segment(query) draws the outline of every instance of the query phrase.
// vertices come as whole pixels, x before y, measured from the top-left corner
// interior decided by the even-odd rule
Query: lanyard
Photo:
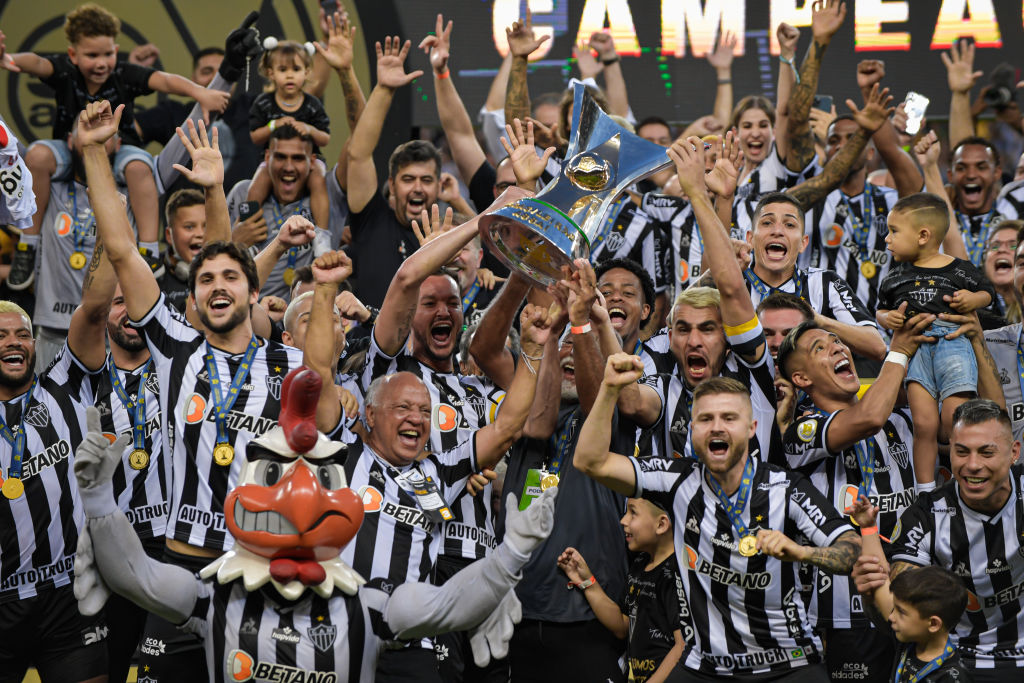
[[[751,488],[754,471],[752,456],[748,455],[737,494],[735,506],[716,479],[709,474],[708,478],[712,489],[715,493],[722,507],[732,523],[740,538],[748,536],[749,532],[742,519],[742,513],[746,506]]]
[[[911,674],[907,679],[908,683],[916,683],[923,679],[933,671],[939,668],[955,652],[951,640],[948,636],[945,647],[941,655],[930,661],[921,669],[915,674]],[[904,650],[902,655],[895,674],[894,683],[900,683],[902,677],[910,647]]]
[[[275,234],[279,232],[284,222],[292,216],[301,214],[301,208],[292,210],[287,216],[284,215],[278,202],[272,195],[273,217],[276,229]],[[294,267],[297,260],[298,251],[298,247],[290,247],[287,252],[288,258],[286,268],[294,271]]]
[[[462,307],[464,316],[469,311],[473,303],[481,288],[479,279],[475,279],[470,289],[462,298]]]
[[[640,355],[642,348],[642,341],[638,339],[636,343],[632,352],[632,355]]]
[[[13,433],[6,423],[2,416],[0,416],[0,435],[12,448],[12,455],[11,464],[8,471],[8,478],[21,479],[23,464],[23,459],[26,441],[26,435],[24,427],[25,416],[38,380],[34,377],[23,402],[21,414],[17,428]]]
[[[841,201],[846,209],[846,213],[853,226],[853,239],[864,254],[869,253],[868,243],[869,233],[874,211],[874,197],[868,183],[865,183],[863,194],[864,198],[863,215],[864,221],[858,220],[846,194],[840,191]]]
[[[1024,333],[1024,326],[1023,324],[1021,330],[1018,334],[1018,341],[1016,349],[1017,361],[1017,367],[1022,397],[1024,399],[1024,348],[1022,348],[1022,333]]]
[[[984,260],[985,245],[992,219],[995,214],[995,210],[993,207],[988,213],[982,223],[981,228],[976,235],[972,232],[971,227],[972,223],[969,217],[958,211],[957,216],[961,225],[961,233],[967,249],[970,261],[978,267],[982,267]]]
[[[130,400],[122,383],[117,369],[112,359],[108,359],[108,367],[112,386],[114,390],[125,409],[132,423],[133,444],[136,449],[144,449],[146,416],[145,403],[146,382],[150,373],[152,359],[148,360],[144,366],[141,375],[135,401]]]
[[[571,437],[574,433],[578,417],[574,416],[562,429],[556,444],[556,453],[555,458],[551,461],[546,469],[552,474],[558,475],[565,456],[569,450]]]
[[[211,396],[214,402],[214,409],[217,431],[217,444],[227,444],[228,440],[226,426],[226,416],[233,406],[238,396],[239,391],[247,378],[254,358],[259,345],[256,336],[253,335],[241,363],[234,376],[226,396],[222,392],[215,358],[208,341],[206,345],[207,351],[204,358],[211,386]]]
[[[785,291],[780,287],[773,287],[764,282],[751,268],[747,268],[744,272],[744,276],[747,281],[759,294],[762,300],[770,294],[777,291]],[[794,274],[791,280],[794,284],[794,294],[802,299],[808,300],[804,293],[804,283],[802,274],[799,268],[794,268]]]
[[[854,444],[855,453],[862,481],[859,487],[858,495],[868,496],[873,483],[874,463],[874,457],[876,445],[872,436]]]
[[[594,251],[598,245],[602,243],[607,235],[614,227],[614,225],[620,214],[622,205],[630,197],[627,195],[623,195],[610,206],[606,215],[605,223],[598,236],[594,241],[591,251]]]
[[[83,251],[84,244],[86,233],[91,225],[93,220],[88,221],[83,225],[78,218],[76,184],[72,179],[68,193],[71,199],[73,215],[72,220],[72,225],[74,244],[74,251],[79,252]]]

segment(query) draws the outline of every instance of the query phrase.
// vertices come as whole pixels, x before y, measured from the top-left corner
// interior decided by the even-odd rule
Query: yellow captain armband
[[[728,337],[740,336],[753,330],[760,326],[760,322],[756,315],[752,319],[740,325],[736,326],[723,325],[724,332]]]

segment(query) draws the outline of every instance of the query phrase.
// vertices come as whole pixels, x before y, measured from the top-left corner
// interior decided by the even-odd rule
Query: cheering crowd
[[[574,52],[583,89],[538,94],[528,89],[528,56],[543,44],[527,15],[507,28],[508,50],[475,125],[450,68],[452,24],[441,16],[419,36],[376,39],[374,87],[366,94],[352,67],[356,27],[346,14],[321,11],[319,43],[258,35],[253,14],[218,47],[196,53],[191,78],[152,69],[153,45],[118,54],[119,20],[101,6],[84,4],[65,16],[66,54],[9,53],[0,32],[0,67],[49,85],[57,101],[52,138],[24,146],[0,119],[0,220],[20,233],[0,305],[0,680],[20,682],[31,666],[45,683],[124,681],[133,665],[141,681],[782,681],[1019,681],[1024,674],[1024,469],[1018,462],[1023,434],[1024,132],[1014,89],[990,87],[973,103],[975,46],[962,40],[941,57],[952,98],[945,140],[886,87],[883,61],[862,60],[852,75],[863,97],[835,108],[818,100],[820,68],[848,12],[841,0],[816,0],[803,59],[796,55],[802,31],[782,23],[776,99],[732,93],[734,35],[723,33],[706,57],[719,82],[707,115],[680,129],[652,112],[633,112],[613,39],[601,31]],[[228,600],[215,593],[173,608],[175,587],[150,586],[168,605],[122,590],[91,524],[115,513],[126,516],[144,553],[124,548],[124,568],[160,561],[214,581],[203,569],[235,547],[234,528],[284,535],[304,533],[273,512],[224,514],[236,486],[279,482],[287,465],[266,449],[283,408],[284,378],[303,365],[322,380],[314,420],[335,449],[312,474],[328,490],[349,487],[363,503],[363,525],[338,555],[270,570],[280,594],[249,582]],[[594,101],[623,128],[663,148],[671,166],[637,183],[613,203],[583,258],[545,287],[487,252],[477,226],[482,214],[536,193],[560,174],[573,141],[574,92]],[[521,618],[479,657],[479,630],[400,639],[375,617],[295,601],[280,587],[322,582],[307,565],[338,561],[387,595],[409,582],[443,585],[522,534],[506,526],[505,505],[525,511],[555,487],[554,524],[493,614]],[[408,140],[391,151],[382,187],[375,158],[394,94],[425,74],[405,68],[413,48],[428,55],[443,137]],[[75,454],[97,432],[124,451],[103,489]],[[322,157],[340,115],[352,130],[336,161]],[[137,111],[132,100],[155,90],[191,99]],[[251,69],[266,83],[258,96],[243,91]],[[343,101],[322,100],[333,71]],[[995,110],[997,126],[978,123],[986,106]],[[472,587],[457,598],[468,606],[480,601]]]

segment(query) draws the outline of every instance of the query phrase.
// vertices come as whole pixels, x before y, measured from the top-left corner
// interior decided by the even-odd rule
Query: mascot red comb
[[[325,683],[373,681],[378,650],[387,641],[409,640],[453,630],[466,630],[486,621],[517,580],[531,552],[552,530],[555,488],[522,512],[513,499],[507,504],[506,539],[491,555],[468,566],[442,586],[406,582],[389,594],[368,586],[363,578],[338,558],[341,550],[356,535],[363,518],[363,502],[347,485],[343,467],[348,448],[316,431],[314,418],[321,380],[315,372],[300,367],[289,374],[282,387],[282,414],[277,427],[249,443],[239,484],[225,499],[225,521],[237,544],[203,570],[198,579],[187,570],[150,559],[114,499],[111,477],[125,445],[121,439],[111,445],[101,433],[98,412],[89,408],[89,433],[76,453],[75,471],[88,520],[76,561],[76,593],[83,613],[96,613],[112,590],[205,639],[210,681],[316,681]],[[474,643],[474,648],[501,647],[493,638],[508,638],[506,625],[497,625]]]

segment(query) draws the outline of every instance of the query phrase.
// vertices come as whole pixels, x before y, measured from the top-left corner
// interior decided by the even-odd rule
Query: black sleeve
[[[125,89],[125,96],[128,101],[133,100],[138,97],[150,94],[155,91],[149,86],[149,79],[157,70],[123,61],[116,66],[115,77],[119,77]]]
[[[988,279],[973,263],[961,259],[957,259],[957,264],[964,273],[963,282],[957,284],[962,284],[964,289],[971,291],[983,291],[989,294],[993,302],[997,300],[996,293],[992,284]]]
[[[167,99],[148,109],[135,111],[135,119],[138,124],[142,134],[143,143],[154,142],[165,144],[175,133],[175,128],[183,122],[191,110],[191,105],[186,105],[174,100]]]
[[[306,103],[308,118],[304,117],[304,122],[308,123],[323,132],[330,133],[330,120],[320,100],[314,96],[306,94]]]
[[[66,54],[58,54],[44,56],[51,64],[53,71],[49,77],[39,79],[43,83],[52,86],[52,84],[60,82],[73,77],[73,71],[75,68]]]
[[[468,183],[468,190],[470,199],[478,212],[482,212],[495,201],[493,192],[496,179],[496,169],[485,160],[472,176]]]
[[[886,276],[880,284],[878,293],[877,308],[880,310],[890,310],[895,309],[896,305],[893,299],[896,270],[894,267]]]
[[[256,130],[268,124],[272,117],[270,109],[268,105],[268,93],[263,93],[252,104],[249,111],[249,131]]]

